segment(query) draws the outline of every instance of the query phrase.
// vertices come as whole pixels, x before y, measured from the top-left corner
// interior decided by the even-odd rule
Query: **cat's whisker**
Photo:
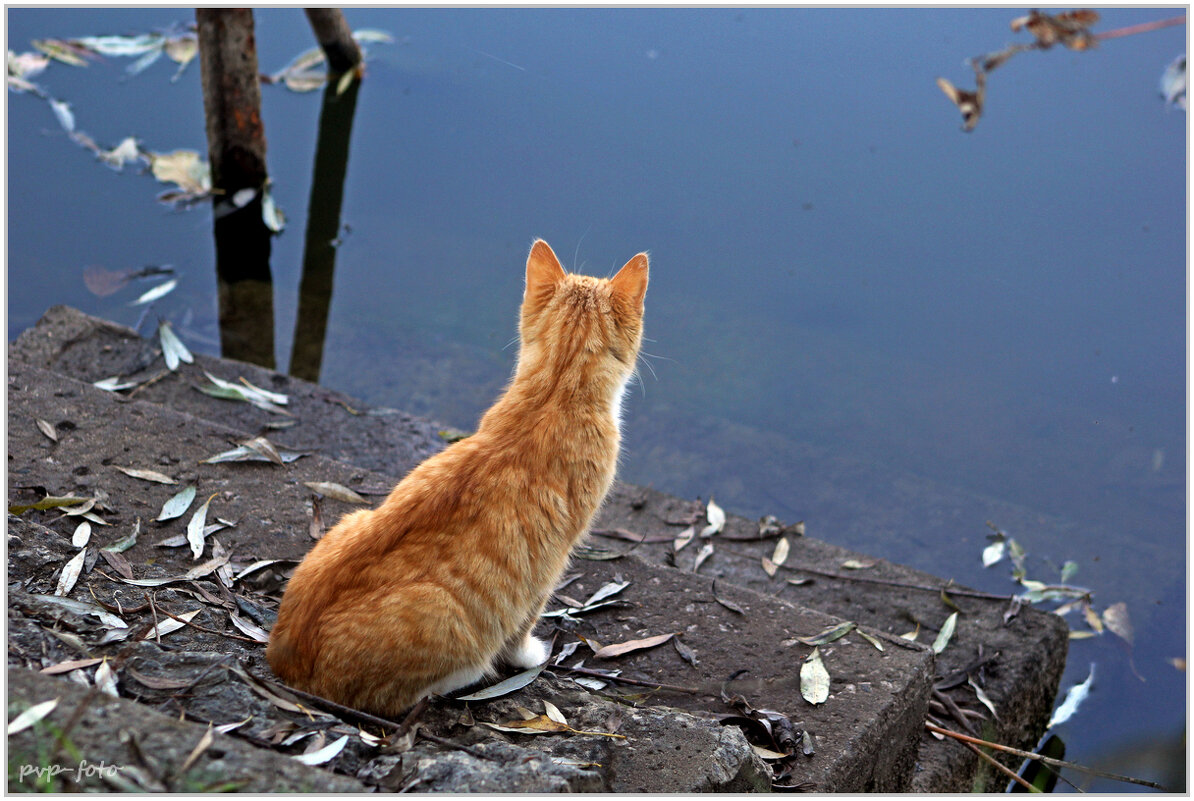
[[[508,341],[501,349],[503,351],[507,350],[512,345],[519,341],[519,337],[515,336]]]
[[[654,380],[658,381],[658,377],[653,367],[648,359],[642,358],[642,354],[640,354],[640,362],[645,365],[651,373]],[[634,374],[637,379],[641,379],[641,376],[636,366]],[[640,385],[643,381],[639,380]]]

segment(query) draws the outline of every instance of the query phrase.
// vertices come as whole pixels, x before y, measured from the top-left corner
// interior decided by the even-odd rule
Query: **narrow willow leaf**
[[[105,551],[113,553],[121,553],[128,550],[136,545],[140,531],[141,520],[138,518],[135,523],[133,530],[129,535],[107,546],[101,548],[101,551]]]
[[[1006,543],[1003,539],[989,544],[982,552],[982,562],[984,567],[990,567],[998,563],[1004,558],[1006,547]]]
[[[324,764],[337,756],[344,748],[349,738],[347,734],[342,736],[330,744],[312,753],[292,756],[293,759],[307,765],[319,765]]]
[[[456,696],[455,700],[473,701],[478,700],[487,700],[503,696],[525,687],[535,680],[542,671],[544,666],[540,665],[522,672],[482,690],[463,696]]]
[[[673,552],[679,552],[692,541],[695,535],[695,526],[689,526],[677,536],[673,542]]]
[[[594,658],[603,659],[611,658],[635,651],[653,648],[666,642],[675,636],[674,632],[670,633],[603,646],[594,654]]]
[[[91,535],[91,526],[89,522],[85,521],[79,524],[72,535],[72,545],[77,548],[82,548],[86,546],[90,539]]]
[[[724,510],[718,506],[711,497],[707,504],[706,513],[708,524],[701,530],[700,537],[709,537],[721,532],[724,528],[726,521],[726,516]]]
[[[905,633],[899,636],[903,639],[910,641],[916,641],[919,635],[920,628],[920,624],[918,623],[914,631]]]
[[[881,641],[861,629],[857,629],[857,633],[868,642],[874,646],[878,651],[884,651],[885,649]]]
[[[968,676],[968,683],[975,692],[978,700],[981,703],[990,711],[993,717],[999,718],[994,704],[981,686],[976,683],[973,678]]]
[[[75,129],[75,119],[69,103],[51,98],[48,101],[54,114],[62,128],[68,133],[73,133]]]
[[[822,661],[818,648],[814,648],[812,652],[801,665],[800,674],[800,687],[802,697],[811,704],[818,705],[828,700],[830,684],[830,677]]]
[[[694,573],[698,572],[700,567],[707,558],[712,555],[714,548],[713,542],[709,541],[704,544],[696,556],[694,563],[693,570]]]
[[[711,593],[718,604],[740,615],[746,616],[746,612],[742,607],[735,603],[726,599],[719,597],[716,592],[716,579],[714,579],[711,589]]]
[[[34,419],[37,427],[46,437],[55,442],[58,442],[58,435],[53,425],[42,419]]]
[[[162,484],[173,485],[179,483],[174,479],[162,473],[153,470],[129,468],[115,465],[113,467],[131,477]]]
[[[257,436],[241,444],[244,447],[264,457],[268,461],[280,465],[285,464],[276,447],[266,438],[262,436]]]
[[[174,519],[183,515],[190,506],[196,496],[196,488],[193,484],[185,488],[168,500],[163,506],[156,521],[164,521]]]
[[[128,628],[128,624],[119,617],[97,605],[77,600],[54,595],[30,594],[31,597],[44,602],[60,606],[76,614],[94,616],[107,626],[114,628]]]
[[[787,758],[791,754],[786,754],[770,750],[758,745],[752,744],[751,745],[752,750],[761,758],[765,760],[778,760]]]
[[[93,382],[93,386],[106,391],[115,392],[133,388],[142,383],[138,381],[126,381],[122,382],[118,376],[114,376],[104,380]]]
[[[1060,577],[1060,584],[1067,584],[1072,577],[1077,573],[1078,569],[1077,563],[1073,561],[1066,561],[1061,568]]]
[[[828,626],[818,633],[807,637],[796,637],[798,641],[806,645],[813,646],[825,645],[839,639],[847,634],[857,628],[856,623],[849,621],[844,622]]]
[[[368,505],[370,502],[354,491],[340,484],[332,482],[304,482],[305,486],[325,497],[349,503]]]
[[[876,562],[870,562],[854,559],[844,561],[841,565],[842,568],[852,570],[858,570],[873,568]]]
[[[94,679],[96,688],[105,693],[115,697],[119,697],[119,692],[117,686],[117,676],[108,659],[104,658],[97,669]]]
[[[796,586],[802,586],[814,583],[814,579],[806,577],[802,578],[795,578],[787,579],[787,583]]]
[[[13,514],[20,515],[27,511],[34,510],[40,511],[49,509],[75,506],[90,500],[94,502],[95,498],[86,498],[74,496],[48,496],[32,504],[13,504],[8,507],[8,511]]]
[[[155,301],[168,294],[175,289],[178,283],[178,279],[174,278],[166,281],[152,288],[144,293],[129,305],[143,305]]]
[[[954,611],[945,621],[940,630],[931,647],[935,654],[941,654],[947,646],[955,631],[958,613]]]
[[[591,595],[582,605],[582,609],[587,609],[598,603],[607,599],[623,591],[631,583],[628,581],[617,581],[607,583]]]
[[[573,731],[567,724],[558,722],[545,715],[541,715],[525,720],[515,720],[500,724],[496,724],[482,721],[481,724],[498,731],[523,734],[546,734]]]
[[[250,621],[246,621],[234,612],[230,612],[229,616],[234,626],[246,635],[260,643],[268,643],[270,634]]]
[[[56,698],[51,700],[34,705],[30,707],[12,719],[7,726],[7,736],[11,736],[32,726],[50,714],[58,704],[60,699]]]
[[[199,613],[200,609],[196,609],[191,611],[177,616],[179,620],[172,618],[167,618],[161,621],[145,635],[145,640],[153,640],[178,630],[182,628]]]
[[[1092,663],[1089,675],[1085,681],[1070,688],[1061,704],[1054,712],[1045,729],[1050,729],[1067,721],[1077,712],[1079,707],[1088,695],[1092,687],[1095,673],[1095,667]]]
[[[761,558],[761,566],[765,573],[770,577],[774,577],[778,569],[778,567],[772,560],[765,556]]]
[[[545,713],[548,718],[558,723],[567,725],[567,720],[556,706],[547,700],[544,700]]]
[[[78,554],[66,563],[62,569],[55,592],[59,596],[67,596],[75,585],[83,568],[87,551],[84,547]]]
[[[1091,638],[1098,636],[1095,632],[1087,630],[1073,630],[1069,632],[1068,638],[1072,640],[1079,640]]]
[[[208,728],[178,770],[176,775],[180,776],[184,775],[199,758],[210,746],[214,740],[213,724],[210,722]]]
[[[1106,628],[1125,640],[1129,645],[1133,644],[1134,633],[1125,602],[1119,602],[1108,607],[1102,614],[1102,620]]]
[[[1104,626],[1100,617],[1091,607],[1088,602],[1083,604],[1083,612],[1086,622],[1095,633],[1102,634],[1104,630]]]
[[[775,566],[782,566],[785,562],[789,554],[790,548],[790,544],[786,537],[781,537],[777,543],[773,553],[770,559]]]
[[[43,668],[38,672],[48,675],[55,675],[93,666],[102,662],[104,658],[86,658],[88,659],[69,660]]]
[[[168,321],[162,321],[159,326],[159,338],[163,354],[167,367],[171,371],[175,371],[181,362],[193,363],[194,357],[174,332]]]
[[[204,530],[206,523],[206,518],[210,502],[219,493],[213,493],[193,515],[187,526],[187,539],[193,553],[193,560],[197,560],[202,554],[204,547]]]

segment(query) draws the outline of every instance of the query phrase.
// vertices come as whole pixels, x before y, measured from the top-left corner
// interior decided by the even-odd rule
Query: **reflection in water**
[[[216,201],[213,206],[220,331],[222,356],[249,362],[273,369],[275,365],[273,295],[270,269],[271,233],[262,218],[261,194],[243,208],[227,211],[232,205],[226,201]]]
[[[335,241],[338,235],[351,131],[359,85],[355,79],[343,93],[338,94],[336,84],[329,82],[324,92],[310,197],[297,313],[289,371],[292,375],[315,382],[319,380],[329,310],[333,287],[336,251]]]

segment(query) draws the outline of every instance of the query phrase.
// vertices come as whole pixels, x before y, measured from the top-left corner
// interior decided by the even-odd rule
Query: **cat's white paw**
[[[548,646],[540,639],[528,634],[517,647],[510,650],[507,654],[507,661],[514,666],[531,669],[545,663],[549,655]]]
[[[469,667],[455,671],[424,690],[424,694],[448,694],[476,683],[486,676],[487,670],[477,667]]]

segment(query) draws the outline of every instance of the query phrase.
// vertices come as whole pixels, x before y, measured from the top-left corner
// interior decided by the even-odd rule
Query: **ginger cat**
[[[521,343],[515,374],[501,398],[483,415],[476,433],[423,462],[403,479],[376,510],[349,513],[313,547],[288,583],[266,653],[273,671],[288,684],[349,706],[395,716],[427,694],[449,692],[482,679],[499,659],[523,668],[542,664],[549,650],[531,631],[565,568],[572,548],[587,531],[613,481],[619,449],[620,403],[634,369],[642,338],[643,304],[648,282],[647,254],[637,254],[610,280],[566,273],[548,244],[537,239],[529,253],[519,329]]]

